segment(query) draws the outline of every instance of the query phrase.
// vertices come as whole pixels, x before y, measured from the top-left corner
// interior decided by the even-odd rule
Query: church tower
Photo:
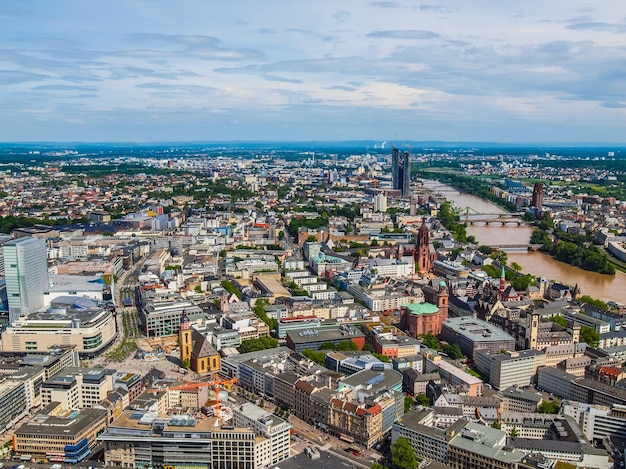
[[[501,294],[503,293],[506,288],[506,281],[505,268],[503,265],[502,267],[500,279],[499,289]]]
[[[191,330],[189,318],[185,310],[183,310],[180,322],[179,342],[180,350],[180,357],[181,365],[186,364],[190,365],[192,353],[193,346],[192,339],[192,330]]]
[[[439,284],[439,287],[437,295],[437,304],[439,311],[440,319],[441,323],[445,322],[448,318],[449,306],[449,295],[447,285],[445,281],[441,280]]]
[[[538,336],[539,326],[541,315],[535,311],[532,311],[529,316],[529,323],[526,330],[526,348],[533,350],[537,350],[538,344]]]
[[[417,271],[422,275],[429,272],[432,269],[429,242],[429,231],[424,219],[416,237],[415,253],[417,265]]]

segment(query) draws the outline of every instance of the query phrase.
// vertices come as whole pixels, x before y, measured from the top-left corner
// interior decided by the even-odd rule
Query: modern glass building
[[[21,316],[34,312],[44,307],[44,293],[49,285],[46,246],[45,240],[31,237],[23,237],[5,243],[3,247],[7,295],[9,310],[9,326]]]

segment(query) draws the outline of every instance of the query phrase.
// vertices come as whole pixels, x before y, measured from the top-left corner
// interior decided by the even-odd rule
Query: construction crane
[[[213,387],[215,394],[215,415],[218,419],[221,417],[219,395],[220,389],[223,385],[226,389],[230,390],[231,386],[237,382],[237,378],[226,379],[222,379],[217,376],[213,376],[211,380],[207,381],[189,382],[180,385],[168,387],[167,390],[191,391],[197,389],[205,387]]]

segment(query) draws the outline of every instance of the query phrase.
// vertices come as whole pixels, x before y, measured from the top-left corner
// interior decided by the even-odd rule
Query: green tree
[[[517,272],[521,272],[522,270],[522,269],[521,265],[516,262],[512,262],[511,264],[511,268]]]
[[[486,255],[490,255],[493,251],[493,250],[490,246],[482,245],[478,247],[478,251]]]
[[[511,438],[515,438],[519,436],[519,432],[516,427],[513,427],[510,432],[510,436]]]
[[[491,426],[491,427],[496,429],[501,430],[501,424],[499,422],[495,421]]]
[[[323,343],[322,343],[319,348],[319,350],[336,350],[336,346],[334,342],[328,341]]]
[[[372,356],[373,356],[381,361],[381,362],[390,363],[391,361],[390,357],[385,355],[374,352],[371,352]]]
[[[410,410],[411,406],[415,403],[414,399],[408,396],[405,396],[404,401],[404,412],[406,413]]]
[[[190,367],[190,359],[188,358],[184,358],[186,359],[182,360],[181,367],[187,369],[191,368]]]
[[[538,410],[539,413],[552,414],[558,414],[558,413],[560,409],[560,405],[558,401],[544,401],[539,405]]]
[[[379,463],[374,463],[371,467],[371,469],[385,469],[385,467]]]
[[[442,347],[437,337],[432,334],[424,334],[419,337],[419,338],[423,345],[427,347],[437,351],[441,351]]]
[[[560,315],[554,315],[550,317],[551,321],[565,328],[569,327],[569,322],[567,319]]]
[[[355,343],[350,340],[346,340],[348,341],[343,341],[338,344],[336,348],[336,350],[341,351],[358,351],[359,349],[356,343]]]
[[[580,332],[580,341],[587,343],[590,346],[596,348],[599,346],[600,340],[600,336],[598,332],[593,328],[589,326],[583,325],[582,324]]]
[[[430,399],[424,394],[418,394],[416,397],[416,399],[417,403],[425,407],[430,407],[431,403]]]
[[[245,353],[262,350],[274,348],[278,347],[278,340],[271,337],[260,337],[260,338],[244,340],[238,348],[239,353]]]
[[[415,451],[406,437],[399,437],[392,446],[391,451],[392,454],[391,461],[395,469],[416,469],[418,461]]]
[[[608,311],[609,309],[607,303],[601,300],[595,299],[591,297],[588,295],[584,295],[577,298],[578,302],[582,304],[584,303],[589,304],[603,310]]]
[[[316,363],[322,366],[326,365],[325,364],[326,353],[323,351],[316,351],[309,349],[305,349],[302,354],[303,356]]]
[[[465,358],[458,343],[453,343],[455,344],[450,344],[443,346],[443,352],[447,354],[450,357],[454,359],[461,359]]]

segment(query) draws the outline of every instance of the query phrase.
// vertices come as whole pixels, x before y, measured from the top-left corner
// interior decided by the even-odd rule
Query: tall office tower
[[[393,189],[401,191],[401,197],[408,197],[410,194],[410,174],[411,170],[410,165],[410,156],[409,152],[403,152],[392,146],[392,167]]]
[[[543,203],[543,187],[542,183],[535,183],[533,190],[532,201],[532,205],[536,208],[541,208]]]
[[[11,324],[21,316],[34,312],[45,306],[44,293],[49,287],[48,270],[45,239],[26,237],[10,241],[4,244],[3,250],[4,252],[5,276],[9,310],[9,324]]]

